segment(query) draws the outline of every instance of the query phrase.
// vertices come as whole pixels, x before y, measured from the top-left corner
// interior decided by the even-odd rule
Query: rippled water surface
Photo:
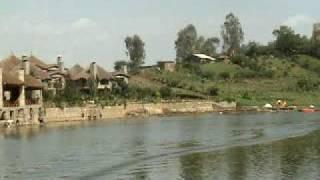
[[[0,130],[0,179],[135,179],[139,180],[150,179],[196,179],[233,179],[237,180],[246,179],[320,179],[320,114],[286,113],[268,113],[264,114],[234,114],[224,115],[210,114],[195,116],[167,117],[155,117],[147,119],[141,119],[121,120],[109,122],[94,122],[79,124],[59,125],[36,128],[29,128]]]

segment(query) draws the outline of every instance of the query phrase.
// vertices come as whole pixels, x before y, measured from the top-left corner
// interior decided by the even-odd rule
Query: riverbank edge
[[[244,111],[237,108],[236,102],[225,102],[203,101],[189,101],[187,102],[178,102],[152,103],[147,104],[137,103],[130,103],[125,106],[108,106],[104,107],[92,105],[89,105],[85,107],[56,108],[46,108],[44,122],[49,124],[53,123],[74,122],[96,120],[102,120],[123,119],[135,117],[165,116],[175,115],[182,114],[193,114],[221,112],[231,112]],[[251,108],[246,108],[245,112],[246,111],[256,111]]]

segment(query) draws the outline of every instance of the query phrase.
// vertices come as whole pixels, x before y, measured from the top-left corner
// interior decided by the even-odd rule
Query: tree
[[[180,31],[178,33],[178,37],[176,41],[175,42],[176,56],[177,62],[182,62],[186,59],[191,55],[193,54],[196,49],[198,44],[199,44],[198,40],[197,33],[196,29],[194,25],[191,24],[189,25]]]
[[[144,64],[145,55],[145,51],[144,46],[145,48],[145,44],[143,41],[138,35],[135,35],[132,37],[129,36],[125,38],[125,43],[127,51],[126,52],[127,55],[130,59],[130,66],[131,70],[135,70],[139,68],[142,64]]]
[[[213,38],[209,38],[205,40],[201,47],[201,53],[205,54],[209,56],[214,56],[218,53],[216,51],[218,46],[220,42],[220,40],[218,38],[214,37]]]
[[[173,91],[170,87],[166,86],[162,87],[160,89],[160,94],[162,98],[172,98],[174,96],[174,92]]]
[[[310,46],[310,51],[311,55],[318,57],[320,57],[320,26],[319,24],[315,24],[314,26],[312,38]]]
[[[128,65],[128,62],[124,61],[116,61],[114,65],[114,70],[118,71],[122,70],[121,69],[124,65]]]
[[[248,42],[248,43],[241,46],[241,53],[245,54],[246,56],[253,57],[257,56],[259,53],[259,49],[260,47],[259,43],[252,41]]]
[[[177,62],[181,62],[188,61],[189,58],[195,53],[202,53],[207,55],[212,56],[216,55],[216,51],[218,44],[219,46],[220,41],[218,38],[214,37],[206,39],[204,36],[198,36],[196,28],[194,25],[191,24],[186,27],[180,31],[178,33],[178,37],[176,41],[175,40],[176,56]]]
[[[231,13],[227,15],[224,23],[222,26],[221,34],[223,41],[223,50],[228,54],[232,56],[240,51],[241,44],[244,40],[244,33],[242,29],[241,24],[238,18],[232,13]]]
[[[292,28],[287,26],[280,26],[280,28],[273,31],[273,35],[274,35],[276,39],[275,42],[275,48],[280,52],[286,55],[290,55],[295,54],[300,52],[304,52],[309,51],[309,46],[308,44],[310,43],[307,37],[305,36],[301,36],[300,34],[296,34]]]

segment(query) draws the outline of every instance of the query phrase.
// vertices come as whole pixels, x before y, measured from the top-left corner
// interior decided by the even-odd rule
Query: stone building
[[[120,77],[124,74],[118,74],[112,73],[107,71],[96,63],[97,62],[92,62],[89,67],[90,68],[83,68],[79,65],[75,65],[74,67],[70,68],[68,74],[69,74],[69,78],[68,80],[72,82],[81,89],[85,91],[90,89],[90,83],[94,82],[96,83],[95,85],[98,91],[107,90],[111,91],[112,90],[113,82],[114,81],[116,77]]]
[[[33,77],[41,80],[44,90],[55,92],[64,88],[65,86],[65,77],[67,76],[63,61],[61,56],[57,56],[57,63],[55,64],[48,64],[33,55],[29,56],[23,56],[20,58],[18,58],[14,55],[12,55],[7,58],[1,61],[0,62],[0,66],[4,69],[11,69],[16,71],[23,67],[25,69],[26,69],[27,74],[33,76]]]
[[[29,74],[27,67],[24,67],[18,70],[4,69],[1,66],[0,71],[0,125],[6,124],[9,122],[13,124],[15,123],[24,124],[31,124],[38,123],[41,118],[42,109],[43,105],[42,98],[42,91],[43,87],[40,79],[35,78]]]

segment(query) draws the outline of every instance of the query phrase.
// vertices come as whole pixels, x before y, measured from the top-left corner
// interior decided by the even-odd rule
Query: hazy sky
[[[0,57],[4,58],[13,52],[18,56],[32,53],[50,62],[54,62],[57,55],[62,55],[68,67],[76,63],[85,65],[94,60],[111,71],[114,61],[121,59],[126,59],[124,42],[124,38],[128,35],[139,34],[146,43],[147,65],[162,59],[173,59],[175,55],[174,43],[178,30],[191,23],[197,27],[199,34],[207,36],[220,36],[220,27],[227,13],[232,12],[239,17],[244,29],[246,41],[253,40],[259,41],[264,43],[272,40],[272,30],[283,24],[291,25],[297,32],[310,36],[312,31],[312,24],[320,19],[320,0],[196,0],[0,0]]]

